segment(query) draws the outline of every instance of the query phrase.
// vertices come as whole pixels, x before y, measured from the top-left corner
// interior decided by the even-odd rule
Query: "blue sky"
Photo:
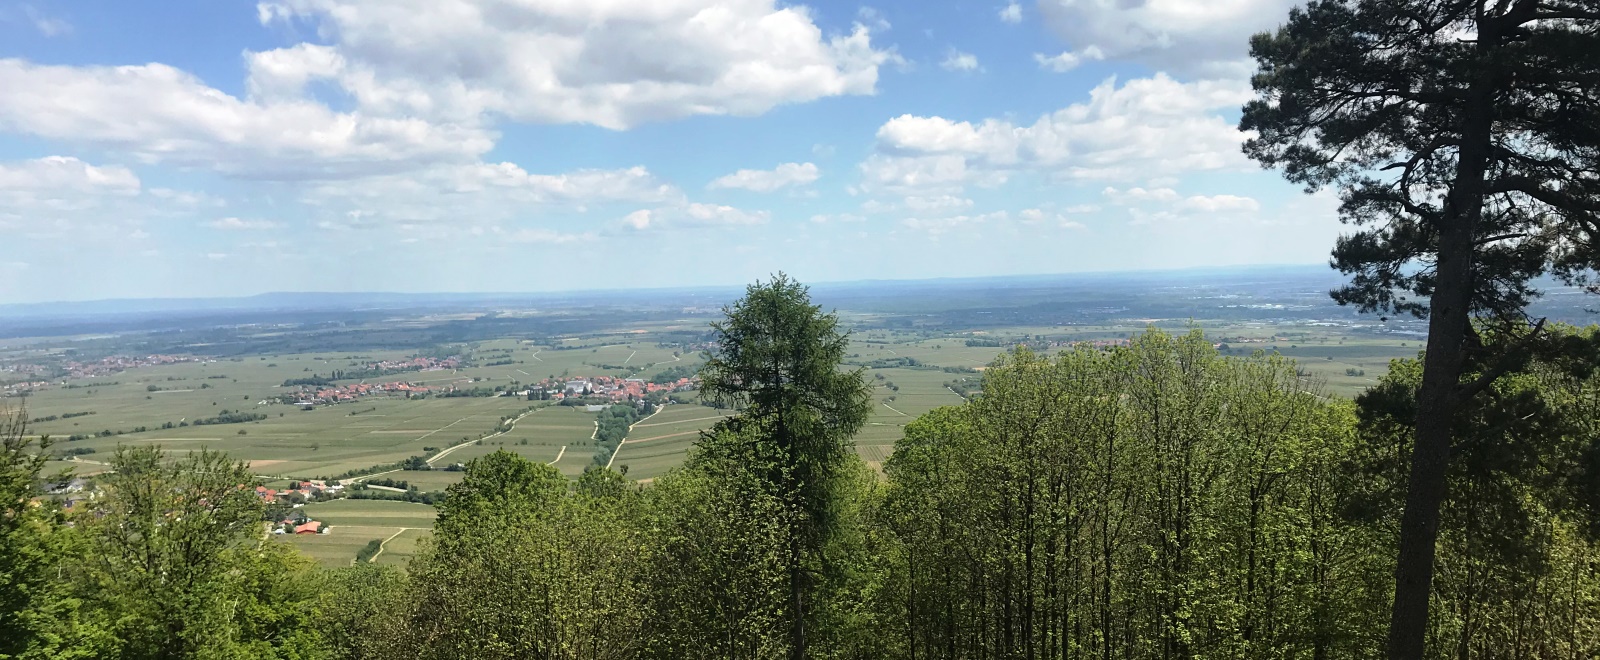
[[[0,0],[0,256],[0,302],[139,297],[245,295],[268,291],[516,291],[738,284],[783,269],[808,282],[1323,262],[1340,228],[1332,195],[1307,195],[1239,154],[1238,107],[1250,98],[1247,36],[1282,22],[1290,0],[1087,0],[787,3],[770,0],[75,0]]]

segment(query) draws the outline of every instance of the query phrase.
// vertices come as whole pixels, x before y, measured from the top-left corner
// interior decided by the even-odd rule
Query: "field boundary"
[[[422,528],[416,528],[402,527],[394,534],[380,542],[380,546],[377,552],[373,556],[368,559],[368,563],[374,563],[382,554],[386,548],[387,543],[407,531]]]
[[[631,435],[634,428],[640,426],[646,421],[663,412],[669,406],[663,405],[658,407],[651,415],[637,421],[628,427],[628,435]],[[605,468],[609,470],[623,447],[629,441],[626,435],[618,443],[617,447],[613,450]]]

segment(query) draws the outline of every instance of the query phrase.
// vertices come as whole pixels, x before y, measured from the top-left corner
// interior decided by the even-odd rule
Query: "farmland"
[[[334,405],[304,407],[282,402],[285,381],[377,360],[402,360],[415,352],[366,351],[336,355],[321,353],[224,358],[146,367],[112,375],[62,381],[66,385],[41,389],[26,400],[35,432],[58,438],[81,437],[61,445],[86,454],[54,464],[91,475],[118,445],[155,445],[176,453],[211,448],[249,462],[253,472],[269,480],[325,478],[366,471],[405,481],[423,491],[440,491],[459,480],[459,471],[390,472],[373,468],[448,449],[433,466],[463,463],[500,449],[553,465],[571,478],[595,463],[595,414],[580,407],[541,406],[520,396],[424,397],[373,395]],[[947,385],[962,380],[975,389],[983,368],[1009,344],[1029,341],[1047,344],[1046,353],[1077,341],[1117,342],[1150,326],[1133,324],[1095,326],[1026,326],[975,331],[930,338],[927,333],[879,329],[857,332],[847,363],[865,368],[875,396],[872,414],[856,441],[868,462],[881,463],[910,420],[937,407],[962,403],[962,396]],[[516,387],[548,378],[608,376],[649,377],[670,367],[698,365],[699,355],[651,342],[653,335],[632,333],[627,343],[608,336],[546,342],[504,339],[480,342],[463,348],[503,363],[382,376],[432,388]],[[1214,337],[1235,340],[1226,349],[1231,355],[1270,350],[1298,360],[1304,372],[1323,381],[1332,393],[1349,396],[1376,381],[1391,359],[1415,355],[1416,338],[1362,335],[1333,329],[1265,324],[1193,324]],[[637,424],[611,464],[647,484],[679,464],[699,433],[722,413],[693,403],[692,396]],[[248,422],[195,425],[189,422],[216,418],[225,413],[250,415]],[[496,434],[503,419],[520,417],[512,429]],[[1183,332],[1189,322],[1152,323]]]
[[[694,294],[666,303],[659,294],[601,306],[583,298],[497,311],[355,310],[300,319],[295,316],[233,324],[223,317],[172,322],[191,330],[59,335],[1,324],[0,388],[27,407],[32,432],[56,438],[50,469],[94,476],[119,446],[159,446],[173,454],[213,448],[244,462],[269,489],[308,479],[384,480],[434,495],[460,481],[464,472],[447,468],[502,450],[551,465],[571,479],[606,461],[595,438],[598,415],[583,406],[558,405],[530,387],[606,377],[669,383],[694,373],[712,340],[709,325],[735,290],[716,297]],[[1008,348],[1021,345],[1046,355],[1084,344],[1111,347],[1153,326],[1174,333],[1202,330],[1227,356],[1271,352],[1296,360],[1309,386],[1346,398],[1377,382],[1393,359],[1413,357],[1420,348],[1420,324],[1404,319],[1376,324],[1328,303],[1321,279],[1293,285],[1257,281],[1169,286],[1021,286],[991,290],[962,284],[889,286],[873,295],[847,289],[822,290],[851,334],[845,368],[864,368],[874,403],[865,427],[854,439],[856,454],[880,471],[908,424],[935,407],[958,405],[981,390],[982,370]],[[306,506],[305,513],[332,526],[330,534],[287,537],[323,562],[348,562],[374,538],[384,543],[379,562],[402,562],[428,534],[433,511],[423,504],[355,499]],[[729,412],[704,405],[693,390],[670,393],[672,403],[637,421],[608,464],[646,487],[681,464],[701,433]],[[1588,318],[1574,307],[1549,310],[1553,318]],[[424,459],[433,470],[401,469]]]

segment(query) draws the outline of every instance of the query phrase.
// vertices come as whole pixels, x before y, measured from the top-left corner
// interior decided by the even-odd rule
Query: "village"
[[[533,400],[563,400],[569,398],[600,398],[615,402],[644,400],[652,394],[663,395],[675,392],[698,389],[699,377],[683,377],[664,383],[651,382],[641,378],[623,378],[607,376],[593,376],[562,379],[545,378],[521,393]]]
[[[137,368],[185,363],[215,361],[215,360],[190,356],[157,354],[141,357],[115,355],[89,362],[67,361],[55,366],[30,362],[0,365],[0,374],[14,374],[27,379],[5,384],[0,389],[8,395],[43,389],[57,383],[64,385],[68,379],[85,378],[95,378],[112,375]]]

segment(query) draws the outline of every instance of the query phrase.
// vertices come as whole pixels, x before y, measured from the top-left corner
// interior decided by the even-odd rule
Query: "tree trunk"
[[[1475,248],[1475,230],[1483,205],[1484,180],[1492,126],[1489,96],[1481,90],[1466,109],[1455,182],[1437,229],[1439,237],[1435,287],[1430,303],[1430,319],[1422,384],[1419,390],[1415,434],[1405,506],[1402,518],[1388,649],[1389,660],[1420,660],[1424,654],[1440,509],[1445,494],[1453,426],[1463,402],[1460,398],[1460,380],[1464,365],[1463,347],[1470,324]]]

